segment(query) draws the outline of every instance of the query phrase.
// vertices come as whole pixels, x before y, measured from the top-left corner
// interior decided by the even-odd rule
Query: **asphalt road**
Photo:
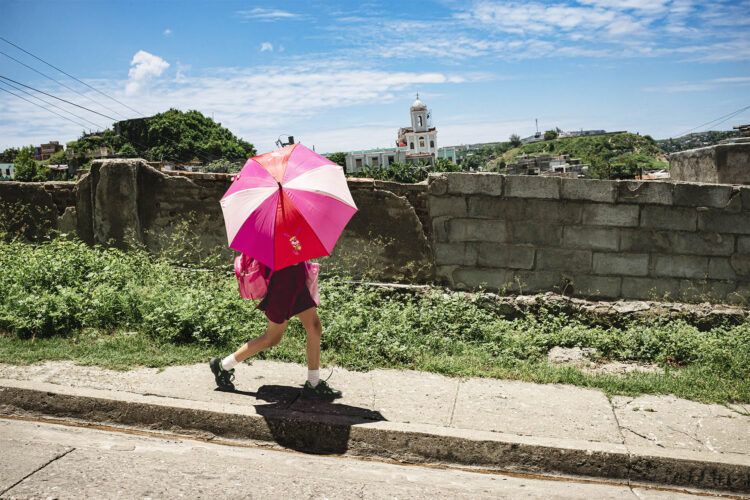
[[[492,473],[486,473],[369,461],[346,457],[309,455],[296,452],[270,449],[252,445],[234,446],[154,434],[143,435],[0,417],[0,498],[151,498],[295,498],[432,499],[436,498],[611,499],[671,499],[706,498],[689,494],[617,485],[595,484],[569,480],[559,481]]]

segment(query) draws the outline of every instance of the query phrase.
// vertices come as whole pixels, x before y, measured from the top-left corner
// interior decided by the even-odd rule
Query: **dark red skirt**
[[[304,262],[296,265],[287,267],[273,272],[269,282],[267,294],[256,308],[262,310],[270,321],[277,323],[282,323],[297,314],[316,306],[306,286],[306,276]]]

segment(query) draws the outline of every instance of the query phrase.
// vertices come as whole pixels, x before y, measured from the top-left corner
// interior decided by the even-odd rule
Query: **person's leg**
[[[262,335],[249,341],[232,354],[238,364],[239,363],[252,356],[266,349],[274,346],[279,343],[288,324],[288,320],[282,323],[275,323],[269,320],[266,332]]]
[[[281,323],[275,323],[269,320],[266,332],[262,335],[250,341],[249,341],[232,354],[223,359],[215,358],[211,359],[209,363],[212,372],[214,373],[216,382],[220,389],[229,390],[233,390],[234,367],[239,363],[265,349],[278,344],[286,328],[288,321]]]
[[[312,307],[302,312],[297,315],[301,321],[307,333],[307,351],[308,379],[303,388],[303,396],[308,397],[330,399],[341,397],[341,391],[331,388],[325,381],[321,381],[319,377],[320,357],[320,345],[322,333],[322,326],[315,307]]]

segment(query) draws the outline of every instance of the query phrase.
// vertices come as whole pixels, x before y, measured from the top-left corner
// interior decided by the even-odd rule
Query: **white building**
[[[15,167],[14,163],[0,163],[0,180],[13,180],[15,177]]]
[[[417,98],[410,107],[411,127],[401,127],[398,131],[395,148],[389,148],[354,151],[347,154],[346,159],[346,172],[360,172],[364,167],[371,168],[382,168],[396,162],[403,164],[424,162],[433,165],[438,151],[436,136],[437,132],[435,127],[431,126],[430,119],[430,113],[417,94]]]

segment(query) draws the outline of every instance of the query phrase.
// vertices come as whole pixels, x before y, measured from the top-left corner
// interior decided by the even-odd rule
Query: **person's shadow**
[[[351,426],[358,424],[386,420],[379,412],[360,407],[337,403],[333,400],[309,399],[301,397],[301,387],[277,385],[263,385],[255,392],[236,390],[230,392],[268,402],[268,404],[255,404],[256,412],[263,417],[273,438],[278,444],[291,449],[310,453],[333,454],[344,454],[348,449]]]

